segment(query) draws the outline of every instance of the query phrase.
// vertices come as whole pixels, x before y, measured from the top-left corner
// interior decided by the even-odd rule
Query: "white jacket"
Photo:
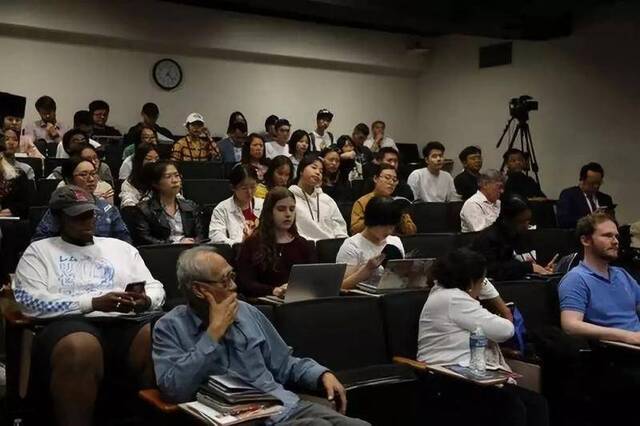
[[[316,188],[315,192],[311,195],[305,194],[303,190],[297,185],[293,185],[288,188],[294,195],[296,199],[296,223],[299,234],[306,239],[315,241],[322,239],[342,238],[348,236],[346,223],[335,201],[329,196],[323,193],[321,188]]]
[[[245,223],[244,215],[234,200],[233,196],[218,204],[213,211],[209,228],[209,237],[212,243],[222,243],[231,245],[243,242],[243,234]],[[255,216],[259,218],[261,213],[264,200],[259,198],[253,198],[253,211]]]

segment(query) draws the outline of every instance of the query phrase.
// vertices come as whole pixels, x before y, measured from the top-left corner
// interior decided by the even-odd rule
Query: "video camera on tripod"
[[[519,148],[529,160],[530,168],[534,173],[537,183],[540,184],[538,172],[539,168],[528,123],[529,117],[529,112],[538,110],[539,103],[530,96],[523,95],[509,100],[509,109],[510,117],[496,146],[498,149],[502,143],[505,136],[511,127],[512,121],[517,120],[517,124],[509,142],[507,150],[514,148],[515,141],[519,139],[520,144]],[[504,169],[507,161],[503,161],[500,171]]]

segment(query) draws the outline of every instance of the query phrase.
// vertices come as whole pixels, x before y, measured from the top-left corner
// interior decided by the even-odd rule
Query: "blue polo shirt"
[[[605,278],[589,268],[586,264],[580,261],[580,264],[567,273],[560,283],[559,288],[560,309],[580,312],[584,313],[584,321],[601,326],[621,329],[629,331],[640,331],[640,321],[638,317],[638,305],[640,305],[640,287],[635,280],[624,269],[616,267],[609,267],[609,279]]]

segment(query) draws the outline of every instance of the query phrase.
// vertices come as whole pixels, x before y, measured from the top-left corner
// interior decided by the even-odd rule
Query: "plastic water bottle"
[[[482,329],[478,324],[475,329],[470,335],[469,341],[470,349],[470,362],[469,366],[472,371],[476,373],[484,373],[486,370],[486,359],[485,352],[487,345],[487,339]]]

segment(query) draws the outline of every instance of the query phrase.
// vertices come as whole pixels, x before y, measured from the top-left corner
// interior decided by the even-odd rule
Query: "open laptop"
[[[376,294],[401,290],[411,289],[428,288],[427,275],[435,260],[434,258],[420,258],[418,259],[407,259],[389,260],[386,265],[380,280],[377,284],[365,283],[361,283],[357,284],[357,288],[363,291]]]
[[[258,298],[259,300],[271,303],[281,304],[325,297],[332,297],[339,296],[346,269],[346,264],[300,264],[292,266],[284,299],[272,295]]]

